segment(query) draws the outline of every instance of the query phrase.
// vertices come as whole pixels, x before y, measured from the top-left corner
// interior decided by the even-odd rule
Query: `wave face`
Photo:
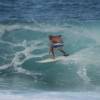
[[[5,89],[7,85],[9,89],[9,85],[12,84],[12,88],[34,88],[38,89],[59,90],[86,90],[97,89],[100,85],[99,73],[100,55],[99,50],[100,52],[100,43],[99,36],[100,38],[99,29],[99,22],[88,22],[83,23],[79,22],[81,23],[74,23],[59,25],[41,24],[38,26],[34,24],[23,24],[19,23],[15,24],[2,24],[0,25],[1,29],[0,28],[1,33],[0,40],[0,70],[1,82],[0,84],[2,84]],[[48,56],[48,35],[52,33],[53,34],[62,34],[64,38],[65,51],[71,55],[64,60],[60,62],[50,63],[44,64],[40,64],[36,62],[36,61],[47,58]],[[58,51],[56,55],[61,55]],[[11,84],[9,81],[9,80],[13,82]]]

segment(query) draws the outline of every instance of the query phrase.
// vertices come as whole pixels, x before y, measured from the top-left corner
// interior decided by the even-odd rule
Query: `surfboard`
[[[42,60],[36,62],[40,63],[48,63],[58,61],[65,59],[67,58],[64,56],[59,56],[54,59],[52,58],[49,58]]]

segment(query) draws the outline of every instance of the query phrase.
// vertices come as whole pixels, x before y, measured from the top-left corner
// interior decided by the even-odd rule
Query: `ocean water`
[[[30,0],[32,1],[26,0],[0,0],[0,100],[59,100],[100,100],[100,95],[99,97],[100,91],[100,1],[98,0]],[[54,35],[60,34],[63,36],[64,42],[64,48],[68,54],[71,54],[67,58],[62,61],[44,64],[37,63],[38,60],[44,59],[48,57],[48,43],[49,45],[48,36],[48,35],[52,34],[56,34]],[[55,55],[62,55],[58,50]]]

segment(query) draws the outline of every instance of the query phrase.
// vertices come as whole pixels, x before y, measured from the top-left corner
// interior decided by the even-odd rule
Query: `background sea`
[[[0,0],[0,100],[86,100],[100,100],[100,41],[100,0]],[[67,53],[70,54],[65,60],[58,62],[43,64],[37,63],[38,60],[45,59],[48,55],[48,34],[61,34],[64,39],[64,46]],[[58,51],[56,55],[62,55]]]

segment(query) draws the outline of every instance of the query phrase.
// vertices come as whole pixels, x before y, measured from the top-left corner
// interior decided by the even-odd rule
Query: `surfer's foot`
[[[64,56],[69,56],[69,54],[64,54]]]

